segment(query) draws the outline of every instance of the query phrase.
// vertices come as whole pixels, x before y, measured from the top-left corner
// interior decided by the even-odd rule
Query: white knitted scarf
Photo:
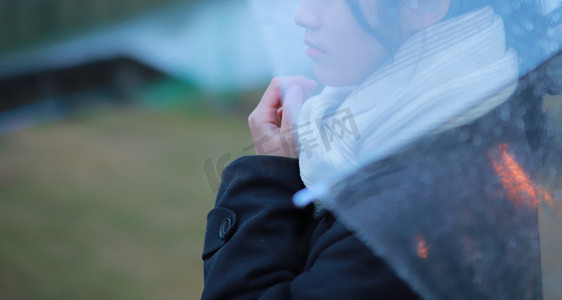
[[[398,50],[392,61],[383,66],[358,86],[341,88],[327,87],[317,96],[312,97],[304,103],[299,118],[299,156],[301,177],[308,188],[340,178],[364,164],[385,158],[424,136],[437,133],[469,123],[506,101],[515,89],[518,76],[517,54],[512,50],[506,49],[503,23],[490,6],[437,24],[414,35]]]

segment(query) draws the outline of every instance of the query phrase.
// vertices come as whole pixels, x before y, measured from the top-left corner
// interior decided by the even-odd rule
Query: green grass
[[[154,109],[117,109],[48,125],[9,135],[0,138],[0,299],[199,299],[203,285],[201,254],[207,213],[213,206],[219,171],[205,172],[204,163],[210,159],[213,167],[219,157],[230,153],[230,160],[253,152],[242,150],[251,144],[245,116],[254,105],[261,91],[239,97],[248,101],[238,104],[244,112],[237,115],[210,113],[194,104],[187,109],[170,109],[149,105]],[[558,261],[561,245],[559,231],[561,221],[560,214],[542,212],[541,229],[545,299],[551,299],[560,293],[559,282],[562,266]],[[559,99],[548,103],[547,109],[562,120]],[[554,190],[561,187],[555,183]]]
[[[51,124],[30,130],[0,137],[0,299],[199,299],[203,282],[201,254],[207,213],[214,204],[214,187],[208,182],[217,174],[206,174],[203,165],[208,158],[214,161],[223,154],[230,153],[232,158],[252,152],[241,150],[251,144],[245,118],[225,115],[195,114],[174,110],[117,109],[104,113]]]

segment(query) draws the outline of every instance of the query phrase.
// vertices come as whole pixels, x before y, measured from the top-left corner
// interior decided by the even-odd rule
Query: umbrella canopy
[[[476,1],[376,1],[332,0],[275,1],[249,0],[265,35],[275,76],[302,75],[316,79],[325,87],[303,103],[293,134],[297,134],[301,176],[308,188],[295,195],[295,204],[304,206],[313,201],[318,208],[326,207],[334,214],[421,295],[427,299],[542,299],[543,283],[560,274],[550,272],[544,277],[540,245],[548,236],[539,236],[539,208],[560,212],[559,161],[553,158],[556,125],[543,115],[542,102],[546,95],[562,91],[559,54],[562,42],[561,10],[556,2],[482,0]],[[542,184],[541,180],[558,182],[552,185]]]

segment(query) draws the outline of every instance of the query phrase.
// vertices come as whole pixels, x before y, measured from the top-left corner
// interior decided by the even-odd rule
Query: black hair
[[[537,53],[537,47],[540,47],[541,42],[537,38],[545,35],[543,25],[542,8],[540,1],[532,0],[451,0],[449,10],[443,20],[449,19],[489,6],[503,19],[506,33],[506,43],[509,48],[513,48],[519,54],[520,71],[525,72],[530,70],[528,63],[531,56]],[[357,0],[346,0],[358,22],[365,31],[374,36],[383,44],[390,53],[393,53],[399,48],[402,41],[396,39],[400,34],[400,30],[398,22],[399,7],[403,1],[401,0],[377,0],[377,6],[379,14],[377,17],[381,24],[385,24],[384,30],[377,30],[372,27],[367,20],[369,16],[365,16]],[[526,43],[528,41],[536,41],[532,44]]]
[[[400,3],[395,0],[377,0],[377,6],[379,13],[377,17],[380,21],[381,24],[385,24],[385,30],[383,31],[374,29],[371,24],[367,21],[367,17],[363,12],[357,0],[346,0],[347,3],[359,24],[365,31],[375,37],[386,49],[389,53],[393,53],[400,47],[400,42],[396,40],[397,34],[400,30],[398,22],[396,22],[399,12],[398,7]]]

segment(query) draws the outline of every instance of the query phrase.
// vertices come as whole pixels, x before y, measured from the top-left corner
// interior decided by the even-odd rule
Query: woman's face
[[[307,54],[313,61],[313,70],[316,77],[319,81],[328,86],[344,86],[358,84],[371,74],[382,61],[387,58],[388,54],[382,44],[374,37],[365,31],[359,24],[345,0],[302,0],[295,17],[295,23],[305,29],[304,42],[308,45]]]

